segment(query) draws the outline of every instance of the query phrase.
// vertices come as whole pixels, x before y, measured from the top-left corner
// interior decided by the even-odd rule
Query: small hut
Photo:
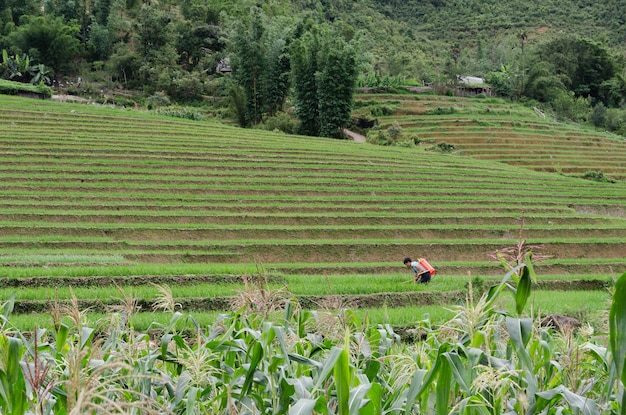
[[[487,84],[483,78],[470,76],[458,76],[458,81],[459,83],[456,88],[456,94],[462,96],[471,96],[480,95],[491,96],[491,87]]]

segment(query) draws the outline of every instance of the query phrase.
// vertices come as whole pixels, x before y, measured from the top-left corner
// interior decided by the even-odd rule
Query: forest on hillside
[[[92,97],[96,101],[160,108],[176,104],[203,108],[215,115],[236,119],[243,126],[263,124],[312,135],[333,135],[348,122],[354,86],[390,88],[427,83],[449,87],[457,83],[460,75],[483,76],[497,94],[543,106],[568,120],[589,122],[620,134],[626,133],[626,117],[622,108],[626,98],[624,53],[626,0],[593,1],[449,0],[293,0],[289,1],[173,0],[0,0],[0,77],[13,81],[49,84],[61,92]],[[287,106],[296,107],[297,129],[284,120]],[[332,83],[338,79],[344,80],[340,86]]]

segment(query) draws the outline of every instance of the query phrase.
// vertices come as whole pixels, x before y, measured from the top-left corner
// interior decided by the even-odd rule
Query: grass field
[[[450,315],[442,309],[463,301],[468,282],[495,282],[507,271],[489,255],[516,246],[522,240],[545,260],[536,263],[536,289],[549,290],[536,299],[537,312],[575,314],[586,319],[600,310],[575,306],[607,297],[607,288],[626,268],[626,141],[622,138],[546,119],[535,111],[500,100],[408,95],[363,95],[360,102],[393,106],[393,114],[378,118],[382,129],[397,121],[405,134],[414,134],[423,142],[415,148],[384,147],[341,140],[292,136],[259,130],[240,129],[211,122],[195,122],[127,110],[6,97],[0,99],[0,125],[5,133],[0,138],[0,272],[1,300],[16,296],[16,323],[29,327],[47,319],[46,308],[51,300],[67,301],[74,295],[86,308],[115,303],[120,296],[118,287],[145,302],[137,326],[148,327],[159,291],[152,283],[169,285],[176,300],[198,315],[215,316],[212,307],[224,306],[253,279],[267,281],[269,290],[285,290],[313,307],[333,296],[377,320],[405,325],[427,312],[440,320]],[[430,286],[415,286],[401,259],[426,257],[439,270]],[[599,281],[592,290],[569,296],[562,293],[579,288],[581,281]],[[600,171],[613,181],[599,182],[579,178],[588,171]],[[455,144],[452,154],[435,150],[437,142]]]

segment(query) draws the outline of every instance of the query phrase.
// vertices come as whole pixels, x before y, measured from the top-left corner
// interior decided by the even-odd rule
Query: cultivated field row
[[[69,298],[71,284],[86,306],[110,301],[114,287],[149,286],[152,281],[170,284],[186,307],[202,307],[210,297],[222,302],[243,287],[239,275],[229,280],[201,268],[221,265],[265,268],[264,277],[277,277],[272,286],[278,287],[285,282],[301,296],[315,296],[317,302],[332,293],[363,296],[341,299],[363,307],[454,302],[462,300],[469,277],[492,279],[505,273],[489,254],[516,246],[522,238],[548,259],[535,268],[550,279],[573,280],[571,288],[580,287],[578,280],[603,280],[594,290],[606,288],[615,274],[626,267],[626,183],[603,183],[538,172],[493,161],[479,161],[464,154],[449,154],[417,148],[381,147],[341,140],[315,139],[185,120],[94,107],[12,99],[3,100],[0,123],[16,133],[0,138],[0,272],[8,276],[24,270],[24,276],[0,279],[8,295],[40,302],[29,311],[43,312],[53,286],[59,286],[59,298]],[[426,257],[439,268],[432,285],[426,287],[411,285],[412,275],[400,262],[405,256]],[[125,264],[136,266],[199,264],[199,268],[184,274],[173,271],[156,277],[150,270],[135,269],[134,274],[107,281],[106,269]],[[542,136],[551,134],[553,126],[542,126],[533,111],[521,107],[509,112],[510,117],[527,117]],[[506,105],[485,103],[484,113],[507,112]],[[588,160],[579,155],[581,165],[600,160],[590,151]],[[619,145],[610,149],[619,170]],[[141,294],[149,310],[154,294]],[[456,101],[467,110],[477,100]],[[569,126],[566,135],[572,140],[580,138]],[[98,260],[105,264],[102,272],[92,271]],[[435,99],[431,106],[445,105],[445,99]],[[385,275],[385,284],[372,282]],[[408,123],[415,114],[402,116]]]
[[[486,223],[478,224],[470,222],[464,223],[457,221],[447,225],[437,224],[409,224],[377,225],[373,224],[357,225],[330,225],[326,224],[308,225],[294,225],[278,223],[254,225],[246,224],[216,225],[212,223],[203,225],[188,224],[178,227],[151,224],[143,226],[121,223],[109,223],[96,226],[89,222],[67,224],[54,226],[47,222],[40,225],[20,225],[12,224],[4,225],[5,232],[0,237],[0,241],[10,239],[15,236],[22,240],[48,235],[56,237],[75,237],[79,234],[84,237],[99,237],[124,238],[142,240],[158,235],[159,239],[177,239],[181,240],[214,239],[222,240],[247,238],[252,239],[260,235],[268,235],[263,239],[381,239],[391,236],[402,239],[424,238],[427,234],[429,239],[467,238],[471,237],[478,238],[509,237],[518,233],[520,225]],[[587,237],[622,236],[626,230],[626,222],[608,221],[592,225],[587,221],[582,225],[571,222],[564,225],[556,224],[550,220],[539,224],[524,223],[524,235],[528,238],[579,238],[582,233]],[[288,235],[300,235],[305,237],[289,238]]]
[[[182,242],[136,243],[129,241],[102,242],[60,241],[41,242],[34,244],[19,244],[3,249],[3,255],[19,254],[23,255],[62,254],[70,252],[87,256],[94,255],[117,254],[129,261],[164,263],[186,262],[191,263],[279,263],[292,262],[296,257],[299,263],[340,262],[380,262],[392,259],[400,260],[411,253],[426,253],[434,261],[473,261],[478,260],[489,261],[489,254],[515,245],[516,241],[512,239],[461,240],[455,239],[424,242],[412,240],[383,239],[375,241],[368,240],[304,241],[287,241],[275,242],[271,240],[255,241],[208,241],[204,243],[197,241]],[[529,240],[530,245],[540,245],[542,254],[563,259],[586,259],[595,257],[605,259],[623,258],[626,253],[622,237],[606,239],[586,238],[553,240],[544,241],[539,239]]]

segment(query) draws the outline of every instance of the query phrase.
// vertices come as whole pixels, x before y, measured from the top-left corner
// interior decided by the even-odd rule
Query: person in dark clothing
[[[412,270],[414,273],[414,283],[426,283],[430,282],[431,278],[431,274],[420,263],[416,261],[412,261],[411,257],[404,258],[404,264],[407,268]]]

